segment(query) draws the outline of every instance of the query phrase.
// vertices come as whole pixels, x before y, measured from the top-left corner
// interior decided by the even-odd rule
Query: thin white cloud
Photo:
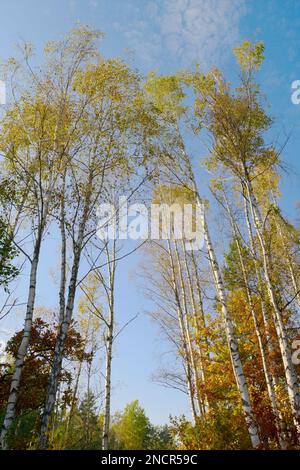
[[[163,63],[173,61],[180,65],[186,65],[192,62],[199,62],[204,66],[208,66],[221,60],[240,39],[239,29],[240,21],[246,10],[244,0],[147,0],[138,4],[134,1],[130,5],[133,19],[129,28],[122,28],[131,47],[136,51],[137,55],[150,65],[162,66]]]
[[[90,3],[91,7],[96,8],[98,8],[99,4],[99,1],[97,0],[89,0],[89,5]]]

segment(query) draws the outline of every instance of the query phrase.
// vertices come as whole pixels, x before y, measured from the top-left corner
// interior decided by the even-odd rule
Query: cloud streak
[[[130,3],[131,19],[128,27],[121,29],[129,45],[146,65],[163,67],[164,64],[176,63],[177,65],[184,66],[194,62],[199,62],[205,67],[221,61],[235,44],[239,41],[240,36],[239,29],[240,21],[246,10],[244,0],[147,0],[139,3],[134,2]]]

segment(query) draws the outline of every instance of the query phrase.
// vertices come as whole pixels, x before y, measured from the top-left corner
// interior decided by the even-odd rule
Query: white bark
[[[222,312],[226,331],[227,340],[237,385],[240,395],[246,423],[253,448],[260,448],[261,443],[256,425],[254,421],[250,398],[246,381],[241,361],[238,350],[238,344],[234,329],[233,323],[226,304],[226,296],[220,269],[217,261],[211,240],[206,219],[205,212],[203,212],[203,230],[210,263],[215,283],[218,299],[221,305]],[[201,201],[199,197],[199,202],[201,205]]]
[[[69,282],[68,295],[65,314],[59,328],[54,354],[54,358],[49,380],[44,408],[41,423],[39,438],[39,444],[40,448],[46,448],[48,444],[48,439],[47,432],[50,418],[54,408],[57,392],[59,375],[62,367],[64,344],[73,315],[75,296],[76,292],[79,267],[84,237],[85,229],[90,209],[91,197],[91,181],[92,176],[90,175],[88,184],[89,190],[87,194],[79,227],[77,240],[75,244],[74,252],[73,264],[71,272],[71,277]]]
[[[197,414],[195,405],[194,400],[194,396],[190,358],[186,335],[184,317],[180,297],[176,280],[176,271],[172,253],[170,241],[168,239],[167,244],[172,276],[172,282],[175,299],[177,306],[177,310],[178,322],[180,330],[181,336],[181,340],[184,354],[183,357],[185,365],[185,371],[187,379],[187,385],[192,417],[195,424],[197,418]]]
[[[274,287],[272,283],[270,272],[270,256],[266,247],[263,224],[261,215],[250,181],[245,182],[247,193],[247,195],[257,235],[260,243],[263,258],[264,274],[268,295],[273,308],[275,329],[278,337],[279,345],[283,362],[288,390],[288,394],[294,421],[298,434],[300,434],[300,400],[298,379],[292,359],[292,355],[286,330],[277,301]]]
[[[37,271],[39,259],[42,236],[42,227],[35,243],[34,252],[31,264],[29,289],[24,327],[22,339],[18,349],[16,360],[12,377],[6,412],[1,432],[1,445],[2,449],[7,449],[7,441],[6,443],[7,434],[10,428],[15,415],[15,410],[19,392],[22,370],[29,343],[32,324],[36,293]]]
[[[116,264],[115,257],[116,259],[115,240],[113,241],[112,260],[109,257],[109,253],[107,255],[109,278],[108,294],[109,314],[107,324],[106,349],[106,358],[105,381],[104,415],[104,421],[102,441],[102,446],[103,450],[109,450],[109,444],[110,419],[111,411],[111,383],[112,361],[114,330],[114,299],[115,277]]]
[[[292,258],[289,252],[289,248],[287,247],[285,243],[284,236],[280,222],[279,222],[275,219],[276,228],[278,231],[279,236],[282,244],[282,248],[283,248],[287,266],[290,273],[293,288],[296,302],[297,302],[298,306],[299,308],[300,306],[300,289],[298,280],[297,280],[293,262]],[[276,203],[275,199],[274,197],[274,202]]]
[[[60,326],[55,349],[53,365],[51,370],[45,405],[42,417],[40,433],[40,448],[46,448],[48,443],[47,431],[50,418],[54,408],[58,385],[58,378],[62,367],[63,353],[65,341],[72,318],[77,279],[79,262],[78,255],[74,261],[69,287],[68,301],[66,307],[66,313],[63,321]]]
[[[64,318],[65,312],[65,301],[66,279],[66,271],[67,267],[66,252],[67,246],[66,237],[65,214],[65,191],[66,169],[63,175],[63,181],[61,198],[60,209],[60,222],[61,244],[61,261],[60,278],[59,301],[59,325],[61,324]]]
[[[262,278],[258,264],[257,254],[257,250],[255,244],[250,218],[248,204],[246,198],[244,198],[244,210],[250,244],[251,251],[251,255],[254,261],[255,270],[257,282],[260,285],[262,281]],[[267,343],[270,353],[274,352],[274,347],[272,338],[270,334],[270,321],[264,297],[264,292],[260,289],[261,303],[262,315]]]
[[[175,249],[178,268],[182,293],[183,304],[185,312],[185,323],[187,334],[187,338],[194,378],[194,384],[199,414],[201,415],[205,413],[205,406],[202,399],[199,385],[200,383],[204,384],[205,380],[203,368],[202,356],[202,352],[200,350],[199,361],[199,365],[195,357],[195,353],[191,336],[191,328],[189,322],[189,318],[187,305],[186,292],[185,293],[186,288],[183,276],[182,268],[178,248],[176,240],[175,242]],[[187,282],[189,290],[189,294],[192,310],[192,316],[196,329],[197,324],[196,311],[196,307],[191,277],[186,255],[184,240],[182,244],[182,249],[184,261],[185,269],[187,276]],[[200,376],[199,378],[198,366],[200,365]]]
[[[24,326],[22,339],[18,351],[11,383],[7,406],[0,437],[2,450],[7,448],[7,434],[13,422],[19,391],[22,372],[29,344],[33,318],[36,294],[37,272],[40,256],[42,240],[48,216],[53,181],[49,186],[41,203],[41,208],[37,208],[40,210],[36,235],[36,239],[34,247],[33,254],[31,261],[29,287]]]
[[[241,269],[242,271],[244,287],[246,292],[248,303],[254,325],[255,333],[257,338],[262,361],[264,375],[273,414],[274,414],[279,443],[281,449],[286,449],[286,440],[283,431],[283,427],[282,416],[278,407],[278,404],[272,376],[269,372],[266,350],[263,338],[261,334],[257,317],[254,307],[252,296],[249,286],[248,278],[243,257],[239,234],[232,212],[226,197],[225,197],[227,212],[228,212],[238,252]]]
[[[197,263],[195,257],[194,251],[191,252],[191,256],[193,267],[193,271],[195,276],[196,284],[196,290],[198,306],[200,314],[200,324],[199,326],[205,329],[206,327],[206,322],[203,303],[203,298],[201,286],[201,283],[198,271]],[[205,354],[206,356],[206,360],[209,360],[209,346],[207,337],[206,335],[204,339],[206,348]]]
[[[202,212],[202,229],[208,253],[209,261],[214,280],[217,297],[220,303],[221,307],[229,350],[237,386],[240,396],[246,424],[253,448],[260,448],[261,442],[256,424],[255,425],[249,393],[238,349],[238,344],[234,329],[234,326],[229,312],[227,308],[226,295],[220,268],[219,267],[211,239],[203,203],[199,194],[190,161],[188,156],[183,151],[183,157],[187,166],[188,176],[198,203]]]

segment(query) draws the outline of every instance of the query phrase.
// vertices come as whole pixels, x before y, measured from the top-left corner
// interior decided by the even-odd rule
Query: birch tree
[[[70,100],[74,78],[82,63],[95,54],[94,41],[100,35],[83,27],[72,31],[62,42],[48,44],[45,49],[46,59],[46,64],[41,72],[35,71],[30,64],[31,45],[24,46],[24,59],[26,66],[27,78],[31,84],[28,90],[17,93],[17,88],[13,85],[12,93],[15,101],[11,108],[6,114],[3,125],[5,159],[16,174],[26,174],[25,181],[30,188],[33,232],[35,239],[31,256],[27,256],[30,263],[30,278],[27,307],[25,319],[24,335],[17,358],[11,386],[11,390],[1,436],[3,448],[5,445],[5,438],[12,421],[17,398],[22,368],[29,342],[36,291],[37,271],[42,241],[55,201],[61,170],[74,150],[75,137],[77,133],[77,120],[73,121],[73,110]],[[19,71],[19,67],[15,60],[11,60],[14,70]]]
[[[48,392],[43,415],[40,434],[40,446],[44,448],[47,444],[47,430],[50,417],[54,406],[57,387],[57,379],[63,358],[63,346],[67,331],[73,315],[74,302],[79,280],[78,276],[83,250],[92,239],[96,237],[96,212],[105,188],[109,181],[108,176],[113,173],[130,174],[135,166],[140,164],[142,160],[147,158],[148,142],[157,132],[157,127],[153,120],[151,110],[145,101],[140,86],[140,77],[132,71],[121,61],[100,59],[96,64],[90,64],[76,76],[75,91],[88,105],[79,117],[79,126],[82,133],[81,146],[74,160],[70,163],[68,175],[70,187],[69,192],[69,201],[73,201],[67,218],[65,214],[65,224],[69,229],[72,246],[72,263],[65,302],[60,303],[66,307],[64,313],[60,316],[63,320],[59,328],[55,358],[48,388]]]
[[[265,145],[263,135],[270,128],[271,120],[266,114],[261,103],[258,87],[253,80],[253,74],[260,66],[263,59],[263,45],[259,43],[254,46],[247,42],[235,50],[241,69],[241,83],[234,94],[220,72],[215,70],[206,76],[197,76],[195,83],[197,98],[195,103],[197,116],[201,126],[206,128],[212,137],[212,144],[210,148],[210,164],[212,169],[214,165],[220,165],[224,167],[241,182],[243,189],[243,195],[249,205],[255,231],[258,239],[263,261],[263,270],[269,301],[272,305],[273,317],[285,370],[288,394],[296,428],[299,428],[299,393],[297,376],[291,355],[291,349],[288,337],[271,272],[271,254],[267,246],[266,225],[268,220],[269,212],[263,214],[262,208],[255,193],[253,182],[260,172],[265,172],[279,164],[279,155],[274,147]]]
[[[226,295],[221,272],[216,256],[207,221],[206,211],[203,210],[202,219],[202,229],[215,286],[217,297],[221,307],[233,369],[234,369],[236,382],[240,395],[244,412],[245,419],[253,447],[257,449],[260,445],[260,440],[257,428],[254,422],[249,393],[238,349],[238,343],[233,324],[226,302]],[[180,79],[175,77],[158,79],[151,77],[147,88],[153,97],[154,102],[161,106],[165,111],[167,118],[178,128],[178,119],[182,113],[182,103],[183,94]],[[191,162],[185,150],[184,145],[179,132],[177,134],[177,142],[179,142],[179,157],[183,164],[185,178],[181,178],[190,191],[194,194],[198,204],[203,209],[204,207],[203,201],[199,193]],[[170,153],[171,159],[165,161],[169,168],[172,163],[172,159],[177,157]]]

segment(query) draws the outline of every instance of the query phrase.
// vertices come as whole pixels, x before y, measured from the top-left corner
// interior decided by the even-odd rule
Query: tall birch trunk
[[[108,300],[109,306],[109,315],[107,328],[106,345],[106,360],[105,383],[104,413],[104,421],[102,441],[102,446],[103,450],[108,450],[109,446],[110,414],[111,416],[111,379],[112,363],[112,359],[114,332],[114,297],[115,277],[116,263],[115,259],[116,255],[115,245],[116,241],[113,239],[112,262],[112,267],[109,258],[109,254],[107,254],[108,260],[109,282],[109,296]]]
[[[287,266],[290,273],[293,288],[296,302],[297,302],[298,306],[299,308],[300,306],[300,290],[299,283],[297,279],[292,258],[285,244],[283,231],[280,222],[277,221],[277,218],[275,218],[276,229],[277,229],[280,238],[286,261]],[[274,204],[275,204],[278,208],[276,199],[272,190],[271,192]],[[284,221],[283,217],[280,218]]]
[[[73,315],[75,297],[77,285],[77,281],[85,229],[90,208],[91,196],[91,180],[92,176],[90,174],[89,185],[89,190],[84,205],[82,217],[79,226],[78,237],[74,249],[74,253],[73,264],[71,272],[71,277],[69,282],[68,295],[65,314],[59,328],[54,354],[54,358],[49,380],[45,404],[42,416],[39,437],[39,447],[43,449],[47,448],[48,442],[47,432],[50,418],[54,408],[58,385],[58,381],[62,366],[64,346],[69,327],[71,323]]]
[[[67,265],[66,254],[67,246],[66,237],[65,214],[65,191],[66,169],[63,175],[63,181],[61,198],[60,209],[60,222],[61,244],[61,261],[60,278],[59,301],[59,326],[63,321],[65,313],[65,301],[66,279],[66,271]]]
[[[186,290],[186,284],[183,277],[183,272],[180,260],[179,252],[177,242],[178,241],[174,240],[175,250],[179,276],[181,290],[182,296],[182,303],[184,311],[184,318],[187,341],[189,353],[192,369],[194,386],[198,408],[198,411],[200,415],[204,414],[204,407],[201,398],[200,388],[199,387],[200,379],[198,371],[198,365],[195,358],[195,354],[192,341],[189,320],[189,319]],[[190,290],[190,294],[192,305],[193,313],[193,317],[195,320],[195,303],[193,306],[193,290],[189,281]],[[188,267],[186,258],[186,254],[184,252],[184,257],[185,261],[186,271],[188,271]],[[202,383],[203,381],[203,375],[202,377]],[[202,363],[201,368],[202,370]]]
[[[209,259],[213,275],[218,298],[219,302],[220,302],[225,325],[227,340],[234,372],[238,389],[240,394],[244,415],[253,448],[259,448],[261,443],[256,425],[254,421],[250,398],[245,376],[243,370],[242,364],[238,350],[238,344],[234,329],[233,323],[226,304],[226,296],[220,269],[216,258],[206,220],[205,212],[203,212],[202,221],[203,232],[208,252]],[[199,204],[201,204],[201,199],[199,199]]]
[[[16,360],[12,377],[6,412],[1,432],[1,445],[2,449],[7,449],[7,441],[6,443],[7,434],[12,424],[15,414],[15,410],[19,392],[22,371],[27,350],[29,345],[34,309],[36,293],[37,272],[40,254],[41,243],[42,241],[43,227],[40,228],[35,245],[31,264],[30,275],[30,279],[26,312],[23,334],[21,342],[18,349]]]
[[[188,392],[192,416],[195,424],[197,419],[197,414],[195,405],[194,400],[194,395],[192,379],[192,374],[190,360],[189,351],[186,338],[186,333],[185,329],[184,316],[182,309],[180,297],[178,290],[176,279],[176,274],[175,265],[172,253],[170,241],[167,240],[168,251],[171,268],[172,276],[172,281],[173,289],[177,306],[177,312],[179,328],[180,328],[181,339],[184,355],[183,357],[185,365],[185,370],[187,381]]]
[[[275,329],[278,337],[279,345],[283,362],[288,390],[288,394],[294,422],[298,435],[300,435],[300,400],[298,379],[292,359],[292,355],[286,330],[277,301],[274,287],[272,283],[270,272],[270,258],[265,241],[262,217],[250,182],[247,179],[245,182],[248,199],[255,228],[260,244],[263,258],[264,274],[268,295],[273,308]]]
[[[29,287],[24,327],[22,339],[18,350],[13,374],[10,389],[7,406],[0,437],[2,450],[7,448],[7,434],[13,422],[19,392],[21,377],[25,359],[29,344],[33,318],[36,294],[37,272],[40,256],[41,245],[48,215],[52,185],[46,192],[44,201],[42,203],[39,224],[31,262]]]
[[[262,283],[263,280],[258,263],[257,254],[257,250],[252,230],[250,219],[248,203],[245,197],[244,199],[244,210],[246,223],[247,227],[251,250],[252,255],[254,262],[256,277],[258,283]],[[264,292],[261,290],[260,292],[262,317],[263,321],[267,347],[269,355],[269,361],[270,361],[275,349],[275,345],[270,330],[270,320],[265,299],[264,296]],[[275,386],[279,385],[279,380],[277,376],[273,373],[271,367],[271,372],[270,372],[273,384]],[[287,386],[285,380],[285,384],[287,388]]]
[[[242,272],[244,286],[251,315],[253,320],[255,332],[258,342],[267,389],[271,406],[275,419],[275,423],[277,431],[279,444],[282,449],[286,449],[286,443],[283,429],[282,416],[278,407],[278,404],[272,376],[269,372],[266,350],[263,338],[261,334],[257,317],[254,307],[252,296],[249,286],[248,277],[243,257],[239,234],[233,215],[225,194],[224,195],[226,206],[233,232],[238,252],[240,264]]]
[[[81,359],[79,365],[77,372],[76,377],[72,398],[70,409],[67,419],[66,428],[64,436],[64,447],[62,448],[66,449],[67,448],[69,432],[70,426],[73,418],[75,407],[79,385],[80,378],[81,374],[83,361]]]
[[[48,387],[46,400],[41,422],[40,437],[39,445],[41,449],[47,448],[48,440],[47,431],[50,418],[54,408],[57,393],[59,373],[60,373],[62,367],[63,353],[66,336],[72,319],[72,315],[74,307],[74,302],[76,287],[79,264],[79,258],[77,255],[74,260],[69,287],[68,299],[66,309],[66,314],[60,326],[54,353],[54,359],[49,379],[49,383]]]
[[[257,251],[252,229],[248,205],[246,198],[244,198],[244,210],[248,233],[251,251],[252,257],[254,261],[254,264],[257,282],[260,283],[262,282],[262,278],[258,264]],[[260,294],[261,298],[261,303],[262,315],[268,348],[270,353],[274,352],[274,347],[272,338],[270,332],[270,321],[265,300],[264,298],[264,294],[261,290]]]
[[[197,202],[202,212],[202,217],[201,219],[204,238],[208,253],[209,262],[213,276],[217,297],[220,303],[223,317],[228,345],[233,369],[237,386],[240,396],[246,424],[253,448],[257,449],[262,445],[254,418],[248,388],[241,361],[238,349],[238,342],[235,334],[234,327],[230,314],[227,308],[226,295],[220,268],[217,260],[211,239],[203,203],[198,191],[193,171],[189,157],[183,151],[183,157],[186,164],[189,178],[192,186],[192,190],[196,196]]]
[[[198,306],[200,312],[201,326],[202,328],[206,329],[206,322],[203,303],[203,297],[202,293],[200,277],[199,276],[197,264],[194,252],[193,250],[191,253],[192,264],[193,266],[193,271],[195,276],[196,284],[196,290]],[[206,360],[209,360],[209,345],[207,336],[206,334],[205,339],[206,350],[205,352]]]
[[[83,363],[83,359],[80,359],[75,381],[72,397],[69,414],[68,415],[65,434],[64,439],[64,449],[67,444],[69,431],[71,422],[74,414],[75,404],[76,404],[77,396],[82,369]],[[85,352],[88,339],[90,316],[88,318],[88,322],[85,333],[85,337],[83,347],[83,349]]]
[[[195,297],[194,286],[192,281],[192,277],[190,268],[188,264],[186,249],[184,242],[183,243],[183,248],[185,264],[188,280],[190,298],[193,314],[193,319],[195,327],[196,332],[199,336],[199,313],[197,313],[196,299]],[[203,348],[201,342],[198,346],[199,350],[199,360],[200,370],[201,384],[205,387],[206,382],[206,378],[204,360],[204,353]],[[201,393],[198,385],[197,392],[202,406],[202,410],[204,414],[209,410],[209,405],[208,400],[206,394]],[[201,318],[204,317],[203,305],[201,301],[201,305],[198,307],[200,311]],[[205,325],[205,319],[204,322]]]

